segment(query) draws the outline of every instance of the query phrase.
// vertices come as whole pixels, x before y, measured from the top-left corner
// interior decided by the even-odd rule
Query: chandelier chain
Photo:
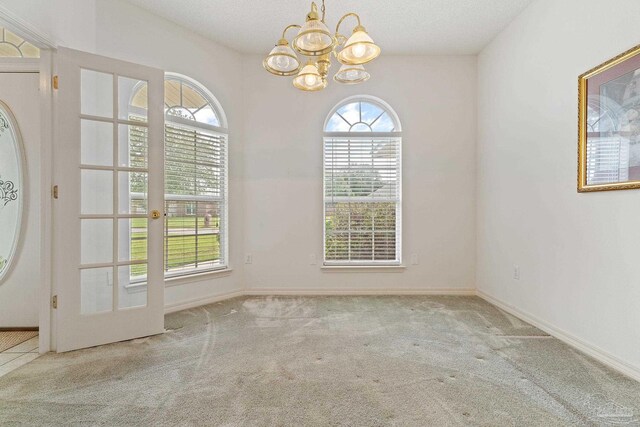
[[[322,11],[322,22],[325,22],[325,15],[326,9],[325,4],[325,0],[322,0],[321,13]]]

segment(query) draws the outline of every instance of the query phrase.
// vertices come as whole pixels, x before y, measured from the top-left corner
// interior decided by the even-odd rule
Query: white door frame
[[[53,72],[52,53],[56,48],[55,42],[48,36],[40,32],[28,23],[12,13],[4,7],[0,5],[0,25],[15,33],[39,48],[41,55],[39,60],[30,61],[24,60],[20,61],[4,60],[0,62],[0,71],[9,72],[39,72],[40,80],[41,148],[41,229],[42,233],[41,242],[41,278],[38,307],[39,319],[39,352],[43,353],[56,349],[52,347],[55,330],[51,300],[53,294],[52,285],[52,199],[50,190],[52,186],[52,169],[53,117],[53,95],[52,80]]]

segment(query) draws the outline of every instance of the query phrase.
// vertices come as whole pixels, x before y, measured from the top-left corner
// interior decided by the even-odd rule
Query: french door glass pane
[[[122,76],[118,76],[118,109],[119,113],[118,115],[120,120],[131,120],[147,122],[148,108],[147,82]]]
[[[112,311],[113,301],[113,267],[102,268],[86,269],[80,271],[81,279],[81,314],[91,314]]]
[[[147,264],[135,264],[118,267],[118,281],[119,285],[118,304],[119,309],[138,307],[142,307],[147,305],[147,286],[135,286],[138,284],[144,284],[147,276]]]
[[[81,261],[82,265],[104,263],[109,263],[113,262],[113,219],[81,219]]]
[[[101,170],[89,170],[85,169],[81,171],[81,213],[84,215],[108,215],[113,214],[113,172]]]
[[[118,186],[119,190],[119,214],[123,215],[130,214],[147,214],[148,188],[148,172],[118,172],[119,180]]]
[[[81,114],[109,118],[113,118],[113,75],[111,74],[82,69],[81,72]]]
[[[100,166],[113,166],[113,124],[108,122],[104,122],[82,119],[81,122],[81,162],[83,165]]]
[[[119,156],[118,167],[124,167],[146,169],[148,166],[148,129],[144,126],[136,126],[119,124]]]
[[[118,233],[119,241],[119,262],[142,261],[147,261],[148,235],[148,220],[145,218],[130,218],[126,219],[119,219],[119,229]]]

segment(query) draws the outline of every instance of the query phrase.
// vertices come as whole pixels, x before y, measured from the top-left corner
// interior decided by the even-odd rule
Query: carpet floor
[[[480,425],[485,426],[640,425],[640,384],[617,373],[537,329],[474,297],[243,297],[166,316],[166,333],[158,336],[63,354],[48,354],[0,379],[0,425],[222,425],[226,426],[323,425],[380,426],[385,425]]]

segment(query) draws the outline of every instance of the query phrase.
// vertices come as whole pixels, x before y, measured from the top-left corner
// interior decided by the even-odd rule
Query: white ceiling
[[[534,0],[326,0],[327,15],[326,22],[333,32],[339,18],[347,12],[357,12],[371,36],[382,48],[384,53],[399,54],[477,54],[515,17]],[[220,43],[243,53],[267,53],[280,37],[283,29],[289,24],[302,24],[310,6],[310,0],[127,0],[131,3],[199,33]],[[348,19],[340,32],[349,34],[355,23]],[[294,29],[288,36],[296,34]],[[316,0],[320,7],[321,0]]]

